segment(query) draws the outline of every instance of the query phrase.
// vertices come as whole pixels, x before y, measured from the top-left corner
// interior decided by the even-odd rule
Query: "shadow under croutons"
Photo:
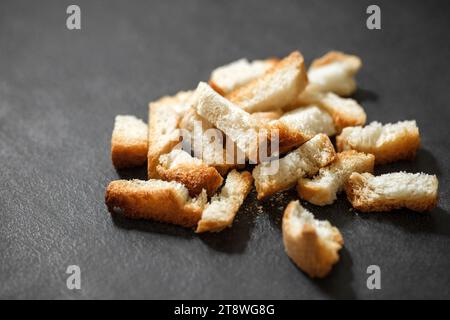
[[[338,263],[334,265],[332,270],[325,278],[319,279],[313,279],[309,278],[312,284],[318,287],[320,290],[331,298],[336,299],[355,299],[356,295],[354,290],[351,285],[353,278],[352,270],[353,262],[348,250],[344,246],[339,253],[340,259]]]
[[[257,213],[256,191],[252,191],[247,197],[237,214],[231,228],[227,228],[219,232],[207,232],[198,234],[199,238],[209,247],[217,251],[232,254],[244,252],[251,235],[254,226]]]
[[[147,164],[145,164],[145,166],[136,167],[123,169],[116,169],[117,174],[119,175],[120,179],[124,179],[128,180],[133,179],[147,180],[148,177],[147,172]]]
[[[365,101],[378,101],[378,94],[373,91],[361,88],[357,88],[357,90],[352,94],[351,98],[361,103]]]

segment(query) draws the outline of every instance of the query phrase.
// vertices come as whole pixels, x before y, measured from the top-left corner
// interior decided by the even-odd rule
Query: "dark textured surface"
[[[407,298],[450,298],[449,141],[449,59],[450,54],[448,6],[444,1],[377,2],[382,8],[382,31],[368,31],[365,26],[367,1],[119,1],[76,1],[82,8],[82,31],[68,31],[65,26],[67,1],[3,1],[0,8],[0,298]],[[364,66],[358,77],[360,88],[355,97],[366,107],[369,120],[390,121],[417,119],[421,132],[423,146],[415,160],[377,168],[378,173],[394,170],[421,171],[438,174],[440,184],[440,205],[430,213],[420,214],[404,211],[387,214],[356,214],[342,196],[333,206],[322,208],[306,205],[319,219],[327,218],[342,231],[346,243],[340,261],[327,279],[312,281],[294,266],[284,253],[281,239],[280,220],[283,208],[296,194],[287,192],[258,205],[252,192],[232,229],[220,233],[197,236],[190,230],[158,223],[130,221],[109,215],[104,204],[104,190],[109,181],[122,177],[146,176],[142,169],[117,173],[110,164],[109,141],[115,114],[132,114],[147,119],[147,102],[160,96],[195,87],[198,81],[207,79],[212,68],[241,57],[256,58],[285,55],[298,47],[309,61],[333,48],[357,54],[363,58]],[[366,267],[372,264],[380,265],[382,273],[382,290],[372,292],[366,288]],[[70,292],[66,287],[66,266],[78,264],[82,272],[82,290]]]

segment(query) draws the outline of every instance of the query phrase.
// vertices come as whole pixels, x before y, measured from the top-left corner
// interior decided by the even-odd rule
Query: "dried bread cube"
[[[217,68],[212,71],[209,81],[209,85],[215,90],[222,95],[226,94],[240,87],[261,76],[277,62],[277,59],[255,60],[250,62],[246,59],[240,59],[238,60]]]
[[[307,91],[322,92],[333,92],[342,96],[350,96],[356,89],[356,82],[354,77],[361,67],[362,63],[360,58],[354,55],[349,55],[341,52],[331,51],[320,58],[313,61],[308,71],[308,75],[309,83]]]
[[[189,108],[191,104],[192,92],[190,91],[182,91],[173,96],[165,96],[156,101],[149,103],[149,110],[148,147],[147,161],[149,178],[159,178],[155,167],[158,165],[159,157],[163,154],[169,153],[174,147],[180,143],[181,139],[180,131],[178,129],[180,119],[182,114],[184,114]]]
[[[401,121],[393,124],[389,123],[384,125],[378,122],[374,122],[364,127],[351,127],[345,128],[342,132],[336,139],[336,143],[338,151],[350,150],[352,149],[362,152],[374,154],[376,164],[383,164],[400,160],[408,160],[413,159],[420,144],[419,130],[415,121]]]
[[[200,219],[203,210],[207,202],[207,196],[205,190],[196,198],[190,198],[188,189],[180,183],[172,181],[171,182],[153,179],[145,181],[141,180],[117,180],[110,183],[107,188],[105,198],[106,205],[111,213],[115,212],[119,212],[126,217],[137,219],[150,219],[162,222],[171,223],[187,227],[194,227]]]
[[[198,223],[196,231],[197,233],[206,232],[215,232],[220,231],[227,227],[231,227],[234,218],[239,209],[252,187],[253,179],[250,173],[246,171],[240,173],[233,169],[227,176],[225,184],[218,195],[214,196],[202,214],[201,220]]]
[[[312,213],[301,206],[298,200],[289,203],[285,210],[282,221],[282,231],[285,250],[287,254],[301,270],[308,274],[312,278],[316,277],[323,278],[331,271],[333,265],[338,262],[339,258],[338,252],[342,247],[344,243],[342,235],[337,228],[333,226],[327,221],[320,221],[315,219]]]
[[[145,164],[147,160],[148,138],[148,125],[141,120],[131,115],[118,115],[115,119],[114,127],[111,140],[111,156],[113,164],[117,169],[139,166]]]
[[[353,207],[358,210],[364,212],[377,212],[388,211],[401,208],[406,208],[420,212],[430,210],[437,206],[438,192],[438,180],[436,176],[422,173],[416,173],[397,172],[375,176],[369,173],[353,173],[348,180],[345,187],[346,194]]]
[[[295,150],[289,153],[285,157],[269,162],[265,162],[256,166],[252,172],[255,182],[256,189],[258,194],[256,198],[263,199],[275,193],[289,188],[295,185],[299,179],[307,175],[313,175],[318,172],[320,168],[330,163],[335,158],[335,150],[328,136],[324,134],[318,134]]]
[[[327,166],[320,169],[318,175],[311,179],[305,178],[300,179],[297,186],[298,193],[301,198],[313,204],[322,206],[331,204],[336,200],[338,192],[342,191],[346,182],[352,173],[356,172],[360,173],[364,172],[368,172],[372,173],[374,168],[374,162],[375,158],[372,154],[368,154],[351,150],[337,153],[334,161]]]
[[[305,69],[303,56],[297,50],[285,58],[281,60],[272,67],[262,76],[230,92],[225,97],[249,113],[265,111],[269,111],[275,109],[282,108],[294,101],[305,87],[308,81]]]
[[[207,194],[211,196],[216,193],[217,189],[222,185],[223,178],[215,168],[207,165],[201,160],[193,157],[185,151],[178,149],[174,149],[170,153],[161,155],[159,159],[159,165],[155,168],[162,180],[171,181],[176,181],[181,183],[188,189],[191,196],[195,196],[206,190]]]

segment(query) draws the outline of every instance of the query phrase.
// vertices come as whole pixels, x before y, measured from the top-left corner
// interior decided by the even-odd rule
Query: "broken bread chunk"
[[[341,52],[331,51],[322,57],[313,61],[308,71],[309,84],[306,90],[318,92],[333,92],[342,96],[350,96],[356,89],[356,82],[354,77],[361,67],[362,63],[360,58],[354,55],[349,55]]]
[[[318,172],[320,168],[325,166],[331,162],[335,156],[335,150],[328,136],[324,134],[318,134],[295,150],[291,152],[284,157],[280,159],[262,163],[256,166],[252,172],[255,182],[256,189],[258,194],[256,198],[263,199],[277,192],[293,187],[299,179],[307,175],[313,175]]]
[[[324,133],[329,136],[335,135],[336,131],[334,125],[333,120],[329,114],[325,111],[316,106],[312,105],[311,106],[301,107],[285,113],[277,120],[308,135],[313,136],[320,133]]]
[[[255,60],[250,62],[246,59],[240,59],[226,65],[219,67],[212,71],[209,82],[209,85],[220,94],[223,95],[228,93],[236,89],[261,76],[278,61],[277,59]]]
[[[201,219],[198,224],[196,231],[197,233],[206,232],[215,232],[220,231],[227,227],[231,227],[234,218],[239,209],[252,187],[253,179],[250,173],[246,171],[240,173],[233,169],[227,176],[225,184],[220,193],[212,198],[209,204],[203,212]]]
[[[212,196],[222,184],[223,178],[215,168],[207,165],[201,160],[193,157],[188,153],[179,149],[173,149],[170,153],[159,156],[159,165],[155,168],[162,180],[171,181],[176,181],[181,183],[188,189],[191,196],[195,196],[201,193],[204,188],[209,196]]]
[[[352,173],[356,172],[360,173],[364,172],[368,172],[372,173],[374,168],[374,163],[375,157],[371,154],[360,153],[353,150],[349,151],[345,151],[336,154],[334,161],[329,165],[320,169],[318,175],[312,179],[304,178],[300,179],[297,186],[298,193],[301,198],[313,204],[322,206],[331,204],[336,200],[338,192],[342,191],[346,182]]]
[[[437,205],[438,191],[438,180],[436,176],[422,173],[415,173],[398,172],[374,176],[369,173],[353,173],[350,177],[346,184],[345,189],[348,198],[354,208],[363,212],[380,212],[403,208],[421,212],[431,210]]]
[[[148,125],[141,120],[131,115],[118,115],[115,119],[114,127],[111,140],[111,156],[113,164],[116,169],[133,167],[144,165],[147,160],[148,138]]]
[[[294,101],[305,87],[308,81],[305,69],[303,56],[297,50],[277,63],[262,76],[230,92],[225,97],[249,113],[267,111],[284,107]]]
[[[213,125],[205,119],[196,113],[195,108],[190,108],[185,114],[181,120],[179,125],[183,133],[183,144],[187,143],[196,158],[200,159],[209,166],[213,166],[222,176],[226,175],[228,171],[236,167],[236,155],[227,153],[223,146],[226,138],[222,132],[215,129]]]
[[[343,238],[339,230],[327,221],[320,221],[315,219],[312,213],[301,206],[298,200],[289,203],[284,212],[282,223],[282,228],[283,240],[286,253],[294,262],[297,266],[312,278],[316,277],[321,278],[325,277],[331,270],[333,265],[338,262],[339,258],[338,252],[342,247],[344,243]]]
[[[149,104],[149,113],[148,146],[147,162],[148,168],[148,178],[159,178],[155,167],[158,165],[159,157],[163,154],[169,153],[181,140],[180,131],[177,129],[182,115],[189,109],[192,96],[192,91],[182,91],[173,96],[165,96],[156,101]]]
[[[336,139],[336,143],[338,151],[349,150],[351,149],[363,152],[374,154],[376,164],[383,164],[393,162],[399,160],[408,160],[413,159],[420,144],[419,130],[415,121],[401,121],[394,124],[389,123],[384,125],[378,122],[374,122],[364,127],[351,127],[345,128],[342,132]]]
[[[255,119],[248,113],[221,96],[205,83],[200,82],[195,93],[195,98],[194,106],[197,114],[204,118],[217,128],[224,132],[227,137],[231,139],[247,158],[258,163],[258,153],[260,144],[265,143],[269,140],[275,139],[274,135],[277,135],[280,151],[285,151],[299,145],[311,137],[305,135],[298,130],[293,130],[282,123],[264,123]]]
[[[200,219],[203,210],[207,202],[207,196],[205,190],[196,198],[190,198],[188,189],[180,183],[151,179],[146,181],[140,180],[117,180],[110,183],[107,188],[105,198],[106,205],[111,213],[116,212],[123,214],[125,217],[137,219],[150,219],[162,222],[171,223],[187,227],[194,227]]]

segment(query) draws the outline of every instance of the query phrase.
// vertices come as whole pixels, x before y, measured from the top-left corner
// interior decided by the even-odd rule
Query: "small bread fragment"
[[[365,172],[373,173],[375,157],[371,154],[360,153],[352,150],[337,153],[333,162],[327,166],[320,169],[318,175],[311,179],[303,178],[299,180],[297,187],[299,197],[313,204],[322,206],[331,204],[336,200],[338,192],[342,191],[346,182],[352,173],[356,172],[360,173]]]
[[[313,136],[319,133],[324,133],[330,136],[334,135],[336,132],[333,121],[332,117],[325,111],[321,109],[314,105],[309,105],[311,106],[301,107],[285,113],[277,120],[284,123],[289,126],[294,128],[308,135]]]
[[[240,59],[226,65],[219,67],[212,71],[209,82],[209,85],[220,94],[223,95],[228,93],[236,89],[261,76],[278,61],[277,59],[255,60],[250,62],[246,59]]]
[[[306,175],[313,175],[318,172],[320,168],[330,163],[335,158],[335,150],[328,136],[324,134],[318,134],[295,150],[286,155],[284,158],[262,163],[256,166],[252,173],[255,180],[255,184],[258,195],[257,196],[258,199],[263,199],[275,193],[289,188],[295,185],[299,179]]]
[[[149,104],[149,117],[148,140],[148,152],[147,156],[148,174],[148,178],[159,178],[156,169],[160,156],[169,152],[181,141],[180,131],[178,129],[179,122],[182,114],[188,110],[190,106],[192,95],[192,91],[183,91],[173,96],[165,96],[156,101]]]
[[[236,167],[238,162],[236,154],[227,154],[226,149],[223,148],[224,142],[229,143],[223,133],[219,130],[215,129],[213,125],[205,119],[197,114],[194,108],[190,108],[185,114],[181,120],[179,125],[181,130],[186,130],[187,132],[182,131],[183,135],[183,142],[188,142],[190,147],[193,152],[195,157],[200,159],[209,166],[213,166],[223,177],[229,172],[228,171]],[[245,163],[245,157],[242,162]],[[234,146],[232,150],[236,150]]]
[[[398,172],[374,176],[369,173],[353,173],[348,180],[345,187],[346,194],[353,207],[358,210],[364,212],[379,212],[388,211],[401,208],[406,208],[419,212],[431,210],[436,207],[438,196],[438,180],[436,176],[422,173],[415,173]]]
[[[331,92],[324,93],[320,92],[313,92],[305,90],[297,99],[294,105],[297,106],[305,106],[313,104],[316,105],[329,113],[332,118],[337,132],[341,132],[344,127],[364,125],[367,117],[363,107],[357,103],[354,99],[348,98],[343,98]]]
[[[246,171],[240,173],[233,169],[227,176],[225,184],[220,193],[212,198],[209,204],[203,212],[200,220],[197,226],[196,232],[199,233],[208,231],[211,232],[215,232],[220,231],[227,227],[231,227],[234,218],[239,209],[252,187],[253,179],[251,174]]]
[[[333,92],[342,96],[350,96],[356,89],[356,82],[354,77],[361,67],[362,63],[360,58],[354,55],[349,55],[341,52],[331,51],[320,58],[313,61],[308,71],[308,78],[309,80],[308,91],[329,92]]]
[[[162,222],[171,223],[187,227],[194,227],[200,219],[203,210],[207,202],[207,196],[205,190],[196,198],[190,198],[188,189],[183,185],[177,182],[170,182],[159,180],[151,179],[146,181],[140,180],[117,180],[110,183],[107,188],[105,198],[105,202],[110,212],[119,212],[128,218],[141,219],[150,219]]]
[[[305,87],[308,81],[305,69],[303,56],[297,50],[277,63],[272,67],[262,76],[230,92],[225,97],[249,113],[265,111],[281,108],[289,104],[297,98],[300,93]]]
[[[251,117],[251,115],[221,96],[205,83],[200,82],[195,93],[195,98],[194,106],[197,113],[217,128],[224,132],[236,145],[245,155],[249,159],[258,163],[258,153],[260,144],[272,139],[277,135],[279,146],[279,150],[287,150],[299,145],[310,138],[297,130],[293,130],[282,123],[271,123],[265,124]]]
[[[408,160],[413,159],[420,144],[419,130],[415,121],[401,121],[393,124],[389,123],[384,125],[378,122],[374,122],[364,127],[351,127],[345,128],[342,132],[336,139],[336,143],[338,151],[348,150],[352,149],[362,152],[371,153],[375,155],[375,164],[383,164],[393,162],[399,160]]]
[[[189,191],[190,196],[196,196],[205,190],[209,196],[212,196],[222,184],[223,178],[215,168],[209,166],[199,159],[193,157],[188,153],[179,149],[173,149],[170,153],[161,155],[159,159],[159,165],[155,168],[162,180],[171,181],[176,181],[182,183]]]
[[[131,115],[118,115],[115,119],[114,127],[111,140],[111,156],[113,164],[117,169],[144,165],[147,160],[148,138],[148,125],[141,120]]]
[[[327,221],[320,221],[315,219],[312,213],[301,206],[298,200],[289,203],[284,212],[282,223],[282,228],[283,240],[286,253],[294,262],[297,266],[312,278],[316,277],[321,278],[325,277],[331,270],[333,265],[339,261],[339,256],[338,252],[342,247],[344,243],[343,238],[339,230]]]

